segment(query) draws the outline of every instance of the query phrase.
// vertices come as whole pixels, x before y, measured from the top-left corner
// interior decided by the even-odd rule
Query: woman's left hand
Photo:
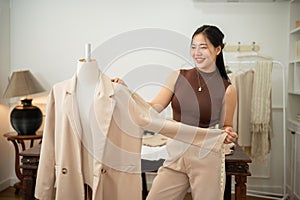
[[[111,81],[117,83],[121,84],[125,86],[127,86],[125,82],[120,78],[112,78]]]
[[[227,144],[234,142],[236,142],[237,138],[238,138],[238,134],[235,132],[234,132],[232,127],[228,127],[224,128],[224,129],[227,134],[226,138],[225,139],[224,143]]]

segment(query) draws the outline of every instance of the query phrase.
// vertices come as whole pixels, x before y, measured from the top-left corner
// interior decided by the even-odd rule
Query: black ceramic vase
[[[37,107],[32,105],[32,99],[23,99],[22,101],[21,99],[21,104],[17,106],[12,110],[11,115],[11,123],[13,127],[17,132],[20,135],[34,135],[36,132],[40,127],[42,123],[42,114],[41,110]]]

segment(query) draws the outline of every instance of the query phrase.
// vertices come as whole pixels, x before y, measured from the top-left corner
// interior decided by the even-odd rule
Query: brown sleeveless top
[[[200,127],[205,128],[216,125],[220,122],[220,117],[222,109],[222,104],[227,87],[230,85],[230,82],[222,78],[218,70],[210,73],[206,73],[199,71],[196,67],[191,69],[182,69],[175,84],[174,94],[171,100],[171,104],[173,111],[173,119],[186,124]],[[199,87],[201,87],[201,91],[198,91]]]

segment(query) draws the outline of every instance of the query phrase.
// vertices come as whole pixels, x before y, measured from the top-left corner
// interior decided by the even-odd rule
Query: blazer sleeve
[[[159,133],[167,137],[187,143],[198,146],[202,148],[210,151],[219,152],[223,144],[227,134],[221,129],[217,129],[201,128],[184,124],[173,120],[164,118],[136,93],[132,93],[130,97],[129,104],[129,108],[128,106],[130,116],[133,122],[144,129],[147,130]]]
[[[35,197],[38,199],[47,200],[52,200],[54,192],[55,172],[54,166],[55,166],[54,142],[55,120],[55,105],[54,101],[53,88],[49,95],[47,100],[46,115],[43,136],[43,141],[41,145],[41,150],[39,164],[37,174],[35,193]]]

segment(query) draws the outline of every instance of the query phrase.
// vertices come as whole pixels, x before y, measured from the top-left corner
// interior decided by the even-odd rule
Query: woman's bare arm
[[[172,98],[174,90],[175,84],[179,74],[179,70],[177,71],[175,71],[170,75],[165,83],[165,84],[154,99],[150,102],[148,103],[158,112],[160,112],[164,110],[169,104]]]
[[[234,86],[230,85],[226,90],[225,94],[225,98],[223,103],[223,107],[221,119],[221,124],[223,125],[223,129],[227,132],[227,136],[225,140],[225,143],[228,143],[235,142],[238,136],[236,132],[234,132],[233,127],[233,119],[237,101],[237,94],[235,89]]]

